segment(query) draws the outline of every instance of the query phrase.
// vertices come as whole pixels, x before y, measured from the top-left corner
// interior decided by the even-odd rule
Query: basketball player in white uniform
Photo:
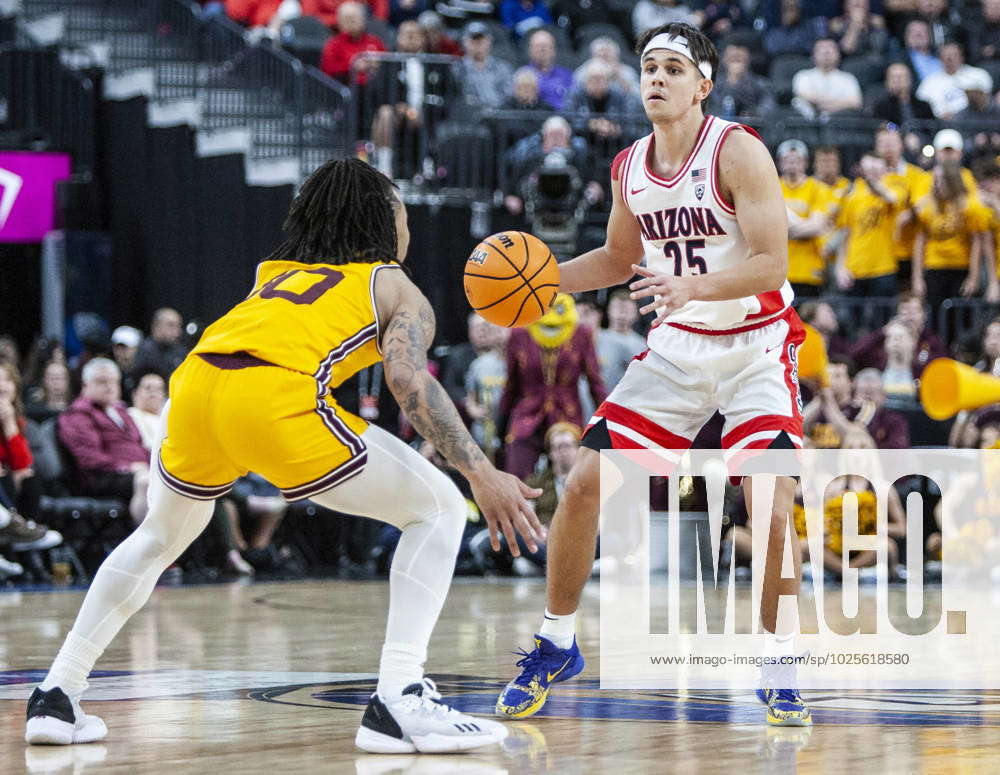
[[[497,712],[512,717],[530,716],[543,706],[551,685],[578,674],[585,664],[574,639],[575,613],[594,558],[599,508],[599,449],[686,448],[717,409],[725,418],[722,442],[726,456],[748,449],[801,447],[802,424],[795,355],[805,333],[791,303],[793,295],[787,279],[787,221],[778,176],[767,148],[751,129],[704,114],[702,105],[710,93],[718,55],[709,39],[687,24],[668,24],[645,33],[636,50],[641,56],[641,97],[654,131],[617,155],[612,166],[613,203],[605,245],[561,265],[561,292],[574,293],[617,285],[641,274],[631,286],[633,298],[653,297],[642,311],[658,313],[644,353],[633,360],[622,379],[591,420],[550,529],[548,545],[547,609],[532,651],[522,653],[521,672],[498,697]],[[766,680],[757,696],[768,705],[769,723],[807,726],[811,717],[787,670],[777,671],[776,686]],[[765,576],[761,622],[769,633],[764,656],[791,656],[791,635],[776,633],[778,594],[795,594],[802,569],[795,559],[795,586]],[[775,515],[791,514],[795,480],[778,477],[772,508]],[[784,518],[771,520],[772,547],[784,547]]]

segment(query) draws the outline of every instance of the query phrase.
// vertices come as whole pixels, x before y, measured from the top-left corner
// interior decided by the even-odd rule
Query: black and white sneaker
[[[35,688],[28,702],[25,742],[35,745],[68,745],[76,743],[90,743],[104,739],[107,734],[107,728],[103,720],[98,717],[84,713],[79,703],[79,698],[70,698],[59,686],[47,691]]]
[[[507,729],[500,723],[466,715],[442,703],[434,682],[426,678],[420,683],[412,684],[405,689],[400,700],[390,703],[384,702],[376,693],[371,696],[355,739],[356,746],[370,753],[398,754],[403,753],[444,753],[477,748],[501,742],[507,735]]]

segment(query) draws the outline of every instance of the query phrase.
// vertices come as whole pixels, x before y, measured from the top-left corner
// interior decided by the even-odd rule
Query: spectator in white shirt
[[[992,79],[987,71],[964,64],[964,51],[958,42],[947,42],[940,47],[938,53],[944,68],[924,78],[917,90],[916,96],[930,104],[935,116],[939,119],[949,120],[968,106],[968,100],[962,84],[973,78],[988,83],[992,90]]]
[[[160,414],[166,400],[166,384],[162,376],[152,371],[142,376],[132,395],[132,406],[127,410],[139,429],[143,442],[143,446],[150,450],[154,450],[160,422]]]
[[[854,75],[838,69],[840,61],[840,53],[835,40],[824,38],[814,43],[813,54],[814,68],[797,72],[793,77],[792,88],[794,96],[793,105],[798,111],[807,117],[812,118],[818,113],[833,113],[845,110],[860,109],[862,105],[862,93],[857,80]]]
[[[585,79],[585,69],[591,60],[595,59],[603,61],[612,71],[610,79],[611,85],[625,94],[639,94],[639,76],[635,69],[623,63],[620,58],[620,46],[613,38],[601,36],[594,39],[591,43],[589,49],[591,58],[574,71],[574,79],[577,84],[582,86]]]

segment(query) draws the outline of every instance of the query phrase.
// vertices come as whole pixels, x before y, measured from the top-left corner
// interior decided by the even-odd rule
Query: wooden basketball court
[[[501,747],[455,756],[371,756],[354,749],[353,737],[374,679],[383,632],[388,586],[383,582],[312,581],[160,588],[112,646],[92,677],[87,707],[107,721],[110,736],[101,744],[61,748],[27,747],[23,744],[25,698],[42,676],[72,622],[83,595],[79,590],[0,593],[0,773],[19,773],[335,773],[451,773],[493,775],[545,772],[557,773],[738,772],[994,773],[1000,771],[1000,692],[847,692],[810,697],[816,724],[811,730],[767,728],[762,707],[749,695],[600,691],[598,685],[596,584],[589,587],[580,639],[589,663],[584,678],[559,686],[540,715],[510,725],[510,735]],[[428,673],[459,709],[475,713],[490,713],[499,688],[514,674],[512,648],[528,645],[545,597],[541,580],[498,582],[461,579],[455,583],[431,646]]]

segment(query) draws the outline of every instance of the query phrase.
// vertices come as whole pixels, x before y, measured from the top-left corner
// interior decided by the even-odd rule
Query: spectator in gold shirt
[[[837,284],[840,290],[862,297],[893,297],[897,291],[897,255],[892,241],[901,198],[886,182],[886,163],[872,151],[862,157],[860,164],[861,177],[856,180],[851,190],[842,201],[836,225],[846,233],[839,250],[836,271]]]
[[[840,151],[836,146],[817,146],[813,152],[813,176],[828,188],[831,198],[829,212],[831,231],[825,236],[820,238],[820,248],[825,261],[836,255],[842,237],[841,233],[832,228],[838,215],[842,200],[851,187],[851,181],[841,174],[842,167]]]
[[[908,284],[910,278],[911,260],[916,229],[912,221],[912,209],[931,189],[931,174],[904,160],[904,141],[899,129],[893,124],[884,124],[875,132],[875,154],[885,162],[886,169],[885,184],[899,195],[899,208],[900,214],[897,218],[893,244],[899,268],[898,276]]]
[[[911,287],[914,294],[924,296],[932,309],[938,309],[944,299],[959,296],[970,297],[978,292],[980,285],[980,276],[987,230],[990,218],[987,208],[967,191],[958,166],[953,163],[941,163],[934,168],[932,192],[918,203],[916,209],[917,234],[914,246]]]
[[[821,240],[831,229],[829,210],[833,203],[833,198],[828,187],[806,174],[808,151],[804,143],[790,138],[779,145],[777,155],[781,186],[789,218],[788,277],[798,298],[819,296],[823,284],[825,264],[821,249]]]

